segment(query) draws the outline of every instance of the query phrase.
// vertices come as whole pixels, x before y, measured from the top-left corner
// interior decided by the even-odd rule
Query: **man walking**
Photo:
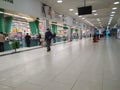
[[[48,53],[51,49],[50,46],[51,44],[52,34],[49,28],[48,28],[46,33],[45,34],[45,39],[47,46],[47,51]]]

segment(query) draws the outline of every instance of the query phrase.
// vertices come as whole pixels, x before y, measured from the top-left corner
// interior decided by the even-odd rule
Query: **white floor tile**
[[[67,90],[120,90],[120,40],[112,39],[102,39],[97,43],[93,43],[92,39],[82,39],[82,40],[70,42],[71,43],[66,43],[54,46],[51,47],[52,51],[50,52],[46,52],[46,48],[41,48],[25,52],[10,55],[6,56],[0,57],[0,90],[11,90],[15,88],[15,90]]]
[[[41,90],[43,89],[39,86],[29,83],[26,82],[22,84],[15,88],[14,90]]]
[[[51,82],[49,85],[42,89],[45,90],[71,90],[71,86],[63,84],[56,82]]]
[[[13,90],[13,88],[7,86],[1,85],[0,86],[0,90]]]

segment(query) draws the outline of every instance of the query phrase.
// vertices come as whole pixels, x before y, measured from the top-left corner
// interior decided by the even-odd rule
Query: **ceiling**
[[[94,13],[87,15],[82,15],[81,19],[78,15],[76,15],[74,14],[78,12],[77,9],[79,7],[83,7],[84,5],[84,0],[63,0],[63,3],[59,4],[58,5],[57,0],[39,0],[42,2],[52,7],[53,9],[61,14],[62,14],[66,15],[71,16],[76,19],[76,20],[82,22],[80,21],[85,21],[83,20],[82,19],[82,18],[83,17],[93,24],[97,27],[100,27],[100,23],[97,20],[97,18],[99,18],[102,26],[105,27],[109,26],[108,25],[108,23],[112,10],[113,12],[112,8],[115,7],[117,7],[117,9],[113,11],[116,11],[115,16],[114,16],[110,25],[111,26],[115,25],[117,22],[117,21],[120,17],[120,4],[116,5],[112,4],[117,1],[119,1],[120,3],[120,0],[86,0],[86,6],[92,5],[93,10],[96,10],[96,12],[98,15],[94,15],[95,13]],[[74,10],[70,12],[69,10],[70,8],[74,9]]]

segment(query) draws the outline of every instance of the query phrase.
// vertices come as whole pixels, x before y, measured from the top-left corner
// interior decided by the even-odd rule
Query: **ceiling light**
[[[100,21],[99,17],[98,19],[97,17],[97,21]]]
[[[111,23],[108,23],[109,26]]]
[[[75,13],[75,15],[78,15],[78,13]]]
[[[119,4],[120,2],[118,1],[119,2],[114,2],[114,4]]]
[[[110,15],[112,17],[115,15],[112,15],[114,14]]]
[[[4,13],[2,12],[0,11],[0,13]]]
[[[63,1],[62,0],[58,0],[57,3],[62,3]]]
[[[99,14],[95,13],[94,16],[95,14],[95,16]]]
[[[59,17],[62,17],[62,15],[59,15]]]
[[[116,12],[112,12],[110,13],[114,13]]]
[[[81,17],[83,16],[78,16]]]
[[[4,14],[12,16],[15,16],[13,14],[9,13],[4,13]]]
[[[81,18],[84,20],[86,18]]]
[[[114,17],[109,17],[112,18]]]
[[[112,10],[116,10],[117,8],[118,7],[114,7],[113,9],[112,7]]]
[[[69,11],[73,11],[75,9],[69,9]]]
[[[96,10],[91,11],[94,12],[96,12]]]

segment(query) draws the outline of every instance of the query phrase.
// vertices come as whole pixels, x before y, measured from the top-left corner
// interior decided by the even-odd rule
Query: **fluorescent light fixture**
[[[111,23],[108,23],[109,26]]]
[[[0,13],[4,13],[2,12],[0,11]]]
[[[95,14],[95,16],[99,14],[95,13],[94,16]]]
[[[21,18],[23,17],[18,15],[14,15],[12,16]]]
[[[117,13],[114,11],[112,12],[110,13]]]
[[[69,11],[73,11],[75,9],[69,9]]]
[[[9,13],[4,13],[4,14],[12,16],[15,16],[13,14]]]
[[[112,10],[116,10],[117,8],[118,7],[114,7],[113,9],[112,7]]]
[[[113,19],[113,17],[110,17],[110,19]]]
[[[115,4],[119,4],[120,2],[118,1],[116,2],[113,3]]]
[[[78,13],[75,13],[75,15],[78,15]]]
[[[109,16],[113,17],[115,15],[113,14]]]
[[[78,16],[81,17],[83,16]]]
[[[62,17],[62,15],[59,15],[59,17]]]
[[[62,3],[63,1],[62,0],[58,0],[57,3]]]
[[[84,20],[86,18],[81,18]]]
[[[96,10],[91,11],[94,12],[96,12]]]

